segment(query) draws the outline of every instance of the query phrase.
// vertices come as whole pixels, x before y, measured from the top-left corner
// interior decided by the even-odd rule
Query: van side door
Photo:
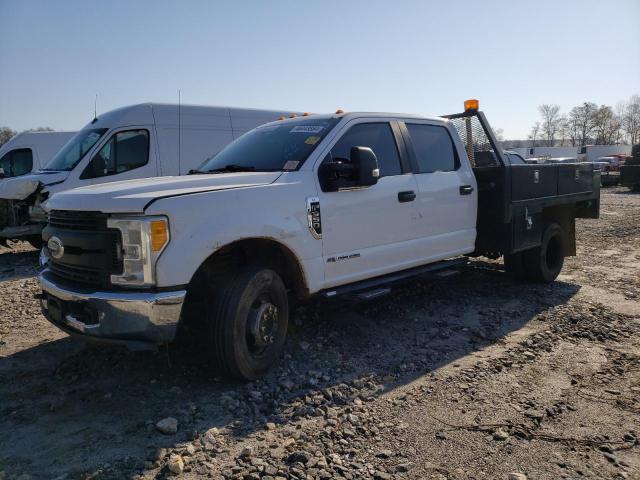
[[[416,204],[420,217],[421,254],[426,262],[436,261],[471,252],[475,249],[477,203],[477,185],[472,169],[467,161],[462,162],[454,139],[458,138],[445,125],[418,120],[408,120],[400,125],[409,153],[418,186],[418,200]]]
[[[132,179],[152,177],[158,175],[155,142],[153,136],[154,129],[148,125],[143,127],[128,127],[112,132],[107,139],[97,150],[80,175],[80,183],[98,184]]]
[[[346,124],[321,163],[339,159],[349,160],[352,147],[370,147],[377,157],[380,174],[377,184],[367,187],[346,188],[335,191],[323,191],[323,182],[321,178],[322,166],[316,170],[319,186],[319,203],[322,226],[323,258],[325,269],[325,287],[331,287],[381,275],[413,266],[415,255],[412,245],[418,235],[415,202],[417,184],[410,170],[403,145],[395,121],[358,118]]]

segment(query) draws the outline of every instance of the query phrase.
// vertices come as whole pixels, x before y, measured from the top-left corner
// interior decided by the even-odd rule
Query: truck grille
[[[61,264],[52,261],[49,264],[50,271],[63,279],[90,285],[102,285],[105,281],[103,272],[98,269],[93,268],[77,267]]]
[[[66,211],[56,210],[52,210],[49,214],[48,222],[51,227],[73,230],[91,230],[106,229],[107,221],[107,215],[99,212]]]
[[[49,269],[55,275],[65,280],[89,286],[97,286],[105,288],[110,286],[110,275],[121,273],[122,268],[120,232],[115,229],[107,229],[107,215],[99,212],[53,210],[49,213],[48,224],[43,233],[45,239],[55,236],[59,238],[64,246],[64,255],[58,259],[50,258]]]

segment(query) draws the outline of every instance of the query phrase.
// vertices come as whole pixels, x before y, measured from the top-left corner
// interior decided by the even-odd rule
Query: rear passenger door
[[[462,163],[455,145],[453,136],[445,125],[406,121],[401,127],[409,152],[418,187],[418,200],[416,204],[420,217],[419,227],[421,238],[421,254],[425,261],[435,261],[474,251],[475,246],[477,202],[477,190],[475,178],[468,162]]]
[[[409,167],[404,148],[400,149],[398,141],[402,142],[397,124],[366,119],[358,119],[349,123],[325,157],[324,162],[334,159],[349,159],[351,147],[370,147],[377,156],[380,173],[380,177],[376,185],[337,191],[323,192],[320,185],[319,199],[322,223],[323,258],[325,266],[325,286],[330,287],[380,275],[412,266],[415,261],[415,253],[412,249],[412,243],[418,235],[415,202],[417,185]]]

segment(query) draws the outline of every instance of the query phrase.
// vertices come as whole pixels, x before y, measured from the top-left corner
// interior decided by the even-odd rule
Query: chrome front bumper
[[[135,291],[115,291],[107,292],[81,288],[58,279],[48,270],[44,270],[38,278],[43,291],[41,298],[41,307],[46,318],[59,328],[69,333],[100,341],[123,344],[132,349],[140,349],[153,348],[157,345],[174,339],[186,293],[184,289],[172,291],[155,292]]]

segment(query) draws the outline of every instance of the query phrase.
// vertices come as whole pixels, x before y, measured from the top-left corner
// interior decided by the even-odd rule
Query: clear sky
[[[434,115],[460,111],[464,98],[477,97],[493,125],[504,129],[505,138],[525,138],[537,116],[539,103],[558,103],[564,111],[585,100],[612,105],[640,91],[640,0],[512,0],[264,1],[58,0],[0,0],[0,125],[20,130],[45,125],[58,129],[79,129],[92,118],[94,95],[98,93],[98,113],[129,104],[147,101],[175,102],[180,88],[184,103],[326,112],[336,110],[392,111]]]

